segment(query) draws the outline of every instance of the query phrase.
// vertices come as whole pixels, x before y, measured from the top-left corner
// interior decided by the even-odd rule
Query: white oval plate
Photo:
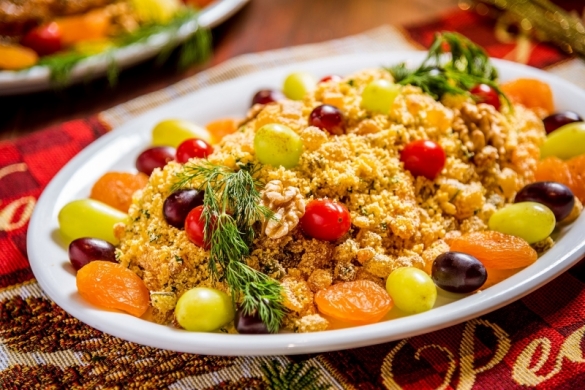
[[[244,6],[250,0],[217,0],[199,12],[197,23],[193,21],[185,23],[181,28],[176,36],[165,33],[155,34],[142,43],[138,43],[115,50],[112,55],[96,55],[82,61],[73,68],[70,77],[71,84],[104,75],[112,58],[118,67],[122,69],[155,56],[164,47],[172,41],[179,42],[183,40],[200,26],[207,28],[215,27],[226,20]],[[33,92],[51,88],[50,71],[45,67],[37,66],[23,71],[0,71],[0,96]]]
[[[319,77],[330,74],[347,74],[368,67],[377,67],[406,60],[419,64],[425,54],[420,52],[395,52],[337,57],[301,63],[249,75],[201,90],[154,109],[130,121],[94,142],[66,165],[51,182],[40,197],[29,226],[27,246],[31,267],[41,287],[55,302],[73,316],[93,327],[118,337],[141,344],[183,352],[219,355],[262,355],[311,353],[360,347],[413,336],[450,326],[492,311],[522,297],[556,277],[580,259],[585,252],[585,215],[581,216],[570,228],[562,232],[556,245],[532,265],[508,279],[482,292],[462,298],[440,294],[437,307],[425,313],[395,319],[371,325],[307,334],[241,335],[189,332],[149,322],[126,314],[99,309],[84,302],[77,293],[74,273],[69,265],[66,248],[58,241],[58,212],[67,202],[88,196],[92,184],[106,171],[115,170],[134,171],[134,158],[149,145],[152,126],[160,120],[168,118],[182,118],[204,124],[214,119],[225,117],[244,117],[254,92],[265,87],[279,88],[285,76],[292,71],[301,70],[309,71]],[[581,103],[585,100],[585,92],[563,80],[539,70],[504,61],[495,61],[503,80],[525,77],[537,78],[547,82],[553,88],[557,109],[571,109],[585,116]]]

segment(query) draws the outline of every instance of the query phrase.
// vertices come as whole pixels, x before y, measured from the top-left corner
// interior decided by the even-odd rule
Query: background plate
[[[279,88],[288,73],[299,70],[309,71],[319,77],[331,74],[348,74],[363,68],[394,64],[406,60],[418,65],[426,54],[421,52],[396,52],[336,57],[301,63],[249,75],[222,83],[187,95],[155,109],[123,125],[94,142],[66,165],[47,187],[36,205],[28,231],[27,246],[30,263],[36,278],[46,294],[71,315],[93,327],[118,337],[141,344],[183,352],[218,355],[258,355],[311,353],[360,347],[413,336],[450,326],[492,311],[522,297],[551,280],[577,262],[585,253],[585,213],[570,228],[560,232],[558,243],[534,264],[506,280],[479,293],[464,297],[440,293],[436,308],[426,312],[365,326],[307,334],[245,335],[189,332],[145,321],[126,314],[96,308],[83,301],[77,292],[74,273],[69,264],[66,247],[59,241],[57,216],[60,209],[71,200],[87,197],[94,182],[104,173],[111,170],[134,171],[134,162],[139,153],[149,146],[152,127],[162,119],[181,118],[204,124],[216,118],[244,117],[254,93],[261,88]],[[494,61],[501,73],[502,80],[524,77],[538,78],[552,85],[557,109],[569,109],[585,115],[582,103],[585,99],[585,92],[563,80],[539,70],[504,61]],[[401,317],[393,309],[392,317]]]
[[[155,56],[164,47],[172,41],[182,41],[187,36],[196,30],[198,24],[193,21],[184,24],[176,36],[164,33],[153,35],[145,42],[124,47],[117,50],[112,55],[118,67],[122,69]],[[51,88],[49,69],[42,67],[34,67],[24,71],[0,71],[0,95],[18,94],[38,91]],[[202,9],[198,17],[199,26],[209,28],[215,27],[226,20],[244,6],[250,0],[219,0]],[[81,62],[73,68],[71,75],[71,82],[73,83],[105,75],[110,60],[110,56],[96,55]]]

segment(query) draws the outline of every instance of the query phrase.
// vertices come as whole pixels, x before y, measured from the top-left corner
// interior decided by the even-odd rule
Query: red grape
[[[574,207],[575,199],[573,192],[566,186],[560,183],[548,181],[542,181],[529,184],[524,187],[517,193],[514,202],[514,203],[531,201],[539,203],[548,207],[553,213],[557,222],[561,221],[569,215]]]
[[[334,74],[333,75],[329,75],[324,77],[319,80],[319,84],[320,83],[331,81],[338,82],[342,80],[342,77],[338,75]]]
[[[181,189],[174,192],[166,198],[163,204],[163,215],[167,223],[170,225],[180,229],[184,227],[187,216],[192,209],[203,204],[204,192],[193,189]]]
[[[447,252],[438,256],[434,261],[432,267],[432,278],[436,285],[446,291],[457,293],[470,293],[480,288],[485,282],[487,278],[487,272],[484,265],[477,259],[470,255],[459,252]]]
[[[570,111],[566,111],[562,112],[556,113],[550,115],[543,119],[544,126],[547,134],[549,134],[559,128],[567,124],[577,122],[582,122],[583,120],[577,113]]]
[[[300,220],[300,228],[304,233],[313,238],[326,241],[333,241],[338,239],[347,233],[351,226],[351,221],[349,212],[343,204],[337,203],[329,199],[317,199],[309,202],[306,206],[305,213]]]
[[[340,135],[345,133],[345,127],[343,114],[341,112],[337,107],[325,104],[316,107],[311,113],[309,117],[309,125],[317,127],[334,135]]]
[[[210,248],[209,242],[205,242],[205,220],[203,216],[204,206],[200,205],[191,210],[187,216],[185,220],[185,224],[184,226],[188,239],[196,245],[203,248],[207,250]],[[212,231],[214,227],[214,225],[212,221]]]
[[[205,158],[213,152],[213,147],[209,144],[203,140],[195,138],[191,138],[184,141],[179,145],[176,151],[176,160],[181,163],[185,163],[191,158]]]
[[[138,157],[136,161],[136,167],[139,171],[144,173],[150,176],[152,172],[155,168],[162,168],[170,161],[174,160],[175,156],[175,149],[171,147],[167,146],[158,146],[147,149],[141,153]]]
[[[58,24],[54,22],[39,26],[31,30],[22,38],[21,43],[24,46],[31,48],[41,56],[49,55],[59,51],[62,49],[62,42],[61,40],[62,36],[60,28]]]
[[[71,242],[68,249],[68,253],[71,264],[76,271],[80,269],[92,261],[99,260],[114,262],[118,263],[115,256],[115,247],[110,243],[102,239],[85,237],[83,238],[79,238]]]
[[[401,153],[401,160],[404,164],[404,168],[409,171],[410,171],[413,176],[423,176],[430,180],[434,180],[440,173],[444,167],[446,159],[445,153],[441,146],[434,142],[429,140],[419,140],[408,143]]]
[[[501,104],[497,91],[492,87],[486,84],[478,84],[471,89],[470,92],[476,98],[478,103],[483,103],[491,105],[497,110],[501,109],[500,108]]]
[[[254,96],[252,100],[252,105],[257,104],[267,104],[279,101],[285,99],[285,97],[282,92],[277,90],[265,89],[257,92]]]

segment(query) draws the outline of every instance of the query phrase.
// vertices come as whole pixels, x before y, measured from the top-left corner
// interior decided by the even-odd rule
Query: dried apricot
[[[85,300],[94,305],[105,308],[122,310],[138,317],[142,316],[149,307],[149,291],[145,284],[140,277],[130,270],[119,264],[106,261],[97,260],[89,263],[80,269],[77,274],[76,282],[78,291]]]
[[[502,84],[501,89],[512,102],[521,104],[530,109],[542,110],[545,116],[551,114],[554,110],[554,106],[552,90],[548,84],[539,80],[527,78],[521,78]]]
[[[566,164],[570,173],[572,182],[569,186],[573,193],[581,202],[585,202],[585,155],[581,155],[566,161]]]
[[[518,237],[513,236],[495,231],[482,231],[468,233],[458,237],[445,240],[449,246],[451,251],[463,252],[473,256],[482,262],[487,269],[499,269],[497,270],[520,268],[527,266],[535,262],[538,256],[536,251],[524,240]]]
[[[535,173],[535,181],[551,181],[563,184],[571,188],[572,184],[571,173],[566,163],[558,157],[550,156],[538,161]]]
[[[18,45],[5,45],[0,43],[0,69],[9,70],[17,70],[29,67],[35,65],[38,61],[38,55],[32,49]]]
[[[504,269],[486,268],[487,274],[487,279],[481,288],[482,290],[492,286],[506,279],[515,274],[524,268]]]
[[[108,172],[97,180],[91,190],[90,198],[103,202],[123,212],[127,212],[132,202],[132,196],[136,191],[145,187],[148,181],[148,176],[143,173],[134,174],[125,172]]]
[[[237,129],[237,125],[235,119],[221,119],[210,122],[205,126],[211,135],[211,142],[215,144],[219,142],[226,135],[234,133]]]
[[[111,19],[107,12],[102,9],[97,9],[81,15],[68,16],[56,19],[55,22],[59,27],[61,31],[61,40],[63,45],[67,46],[75,44],[79,42],[106,38],[111,24]]]
[[[336,319],[357,325],[363,325],[377,322],[392,308],[393,304],[392,300],[386,290],[374,282],[367,280],[359,280],[355,281],[336,284],[321,290],[315,294],[315,302],[320,312]]]

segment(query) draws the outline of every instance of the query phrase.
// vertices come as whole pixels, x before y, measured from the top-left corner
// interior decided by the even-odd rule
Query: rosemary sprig
[[[203,217],[205,221],[205,241],[210,243],[209,269],[213,278],[225,281],[229,287],[234,302],[239,302],[245,315],[257,312],[260,318],[271,332],[276,332],[285,313],[282,295],[282,289],[279,283],[266,275],[248,266],[243,261],[250,253],[250,247],[254,238],[253,224],[261,219],[273,217],[272,210],[260,205],[260,188],[263,184],[253,177],[256,168],[250,164],[239,164],[239,170],[233,170],[227,167],[206,162],[187,164],[173,188],[175,189],[183,187],[194,181],[200,183],[199,189],[205,191]]]
[[[76,65],[90,57],[97,55],[104,56],[108,62],[108,79],[111,85],[115,85],[117,78],[118,70],[114,58],[115,51],[131,45],[146,42],[153,34],[166,33],[170,35],[169,43],[161,49],[156,61],[160,64],[167,60],[174,48],[180,46],[178,65],[181,70],[195,63],[202,62],[209,58],[211,51],[211,36],[209,31],[199,26],[194,33],[188,36],[182,43],[175,42],[181,28],[188,22],[196,20],[197,14],[195,10],[186,9],[179,12],[170,22],[163,24],[154,23],[141,26],[136,31],[119,36],[113,40],[113,46],[100,53],[91,53],[75,51],[69,51],[44,57],[34,66],[43,66],[49,68],[51,81],[57,86],[65,86],[70,80],[71,72]]]
[[[404,85],[414,85],[419,87],[425,92],[437,99],[446,93],[455,94],[464,94],[470,96],[469,89],[478,84],[486,84],[492,87],[511,106],[509,101],[496,83],[498,73],[491,63],[487,54],[483,49],[462,35],[450,32],[437,33],[425,59],[419,67],[413,70],[407,68],[405,63],[400,63],[394,66],[386,68],[393,76],[397,84]],[[445,56],[448,52],[451,56]]]

